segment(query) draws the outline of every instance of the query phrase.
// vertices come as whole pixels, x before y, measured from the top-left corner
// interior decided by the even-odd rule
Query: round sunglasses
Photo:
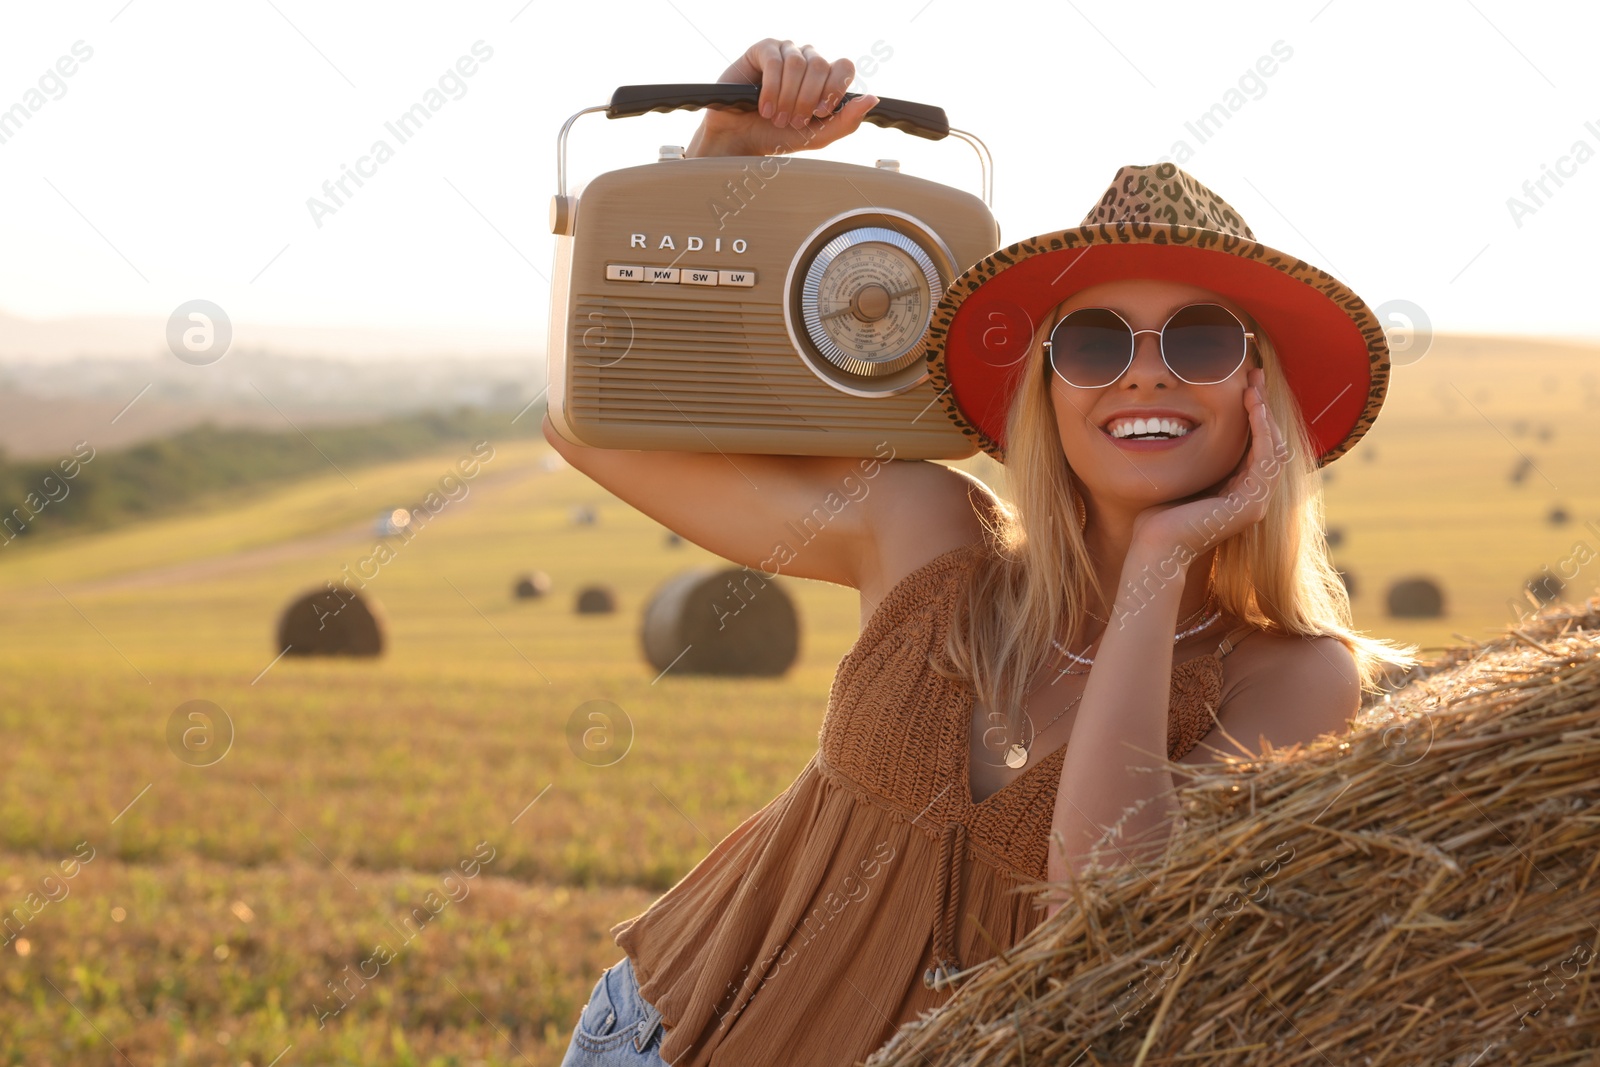
[[[1077,309],[1061,319],[1043,345],[1054,373],[1068,384],[1080,388],[1102,388],[1115,382],[1132,366],[1138,334],[1158,333],[1162,359],[1175,376],[1192,385],[1216,384],[1229,378],[1243,363],[1255,336],[1231,311],[1217,304],[1197,303],[1180,308],[1172,314],[1159,330],[1135,330],[1114,309],[1099,307]]]

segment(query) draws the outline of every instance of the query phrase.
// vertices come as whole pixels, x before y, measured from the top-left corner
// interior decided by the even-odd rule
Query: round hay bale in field
[[[1542,605],[1551,603],[1559,599],[1565,588],[1565,583],[1558,577],[1546,570],[1526,580],[1525,587]]]
[[[1554,433],[1554,427],[1549,424],[1541,424],[1537,433],[1537,440],[1543,443],[1547,443],[1553,439]]]
[[[614,591],[607,585],[594,584],[578,590],[575,603],[575,609],[578,614],[607,614],[616,611],[616,597]]]
[[[542,597],[549,593],[551,589],[551,581],[548,575],[542,571],[536,571],[519,576],[514,585],[513,594],[516,599],[534,599]]]
[[[1345,537],[1343,527],[1329,527],[1324,531],[1325,541],[1330,548],[1338,548],[1344,543]]]
[[[1508,477],[1511,484],[1516,485],[1522,484],[1532,469],[1532,462],[1524,455],[1514,465]]]
[[[1134,859],[1088,866],[1062,883],[1023,883],[1024,908],[1048,897],[1065,903],[1022,935],[957,975],[949,998],[898,1029],[865,1061],[868,1067],[1065,1064],[1158,1067],[1280,1067],[1285,1064],[1560,1064],[1590,1062],[1600,1031],[1600,1000],[1594,988],[1600,839],[1600,596],[1580,608],[1549,606],[1492,642],[1450,648],[1414,682],[1359,714],[1349,733],[1253,759],[1165,767],[1182,772],[1169,837],[1141,841]]]
[[[791,668],[799,653],[799,619],[791,599],[776,580],[750,568],[700,569],[681,572],[660,585],[646,607],[642,620],[641,641],[646,659],[655,670],[696,674],[777,676]]]
[[[303,594],[290,603],[281,614],[277,626],[277,651],[289,656],[379,656],[384,648],[384,624],[382,614],[376,603],[347,587],[340,587],[335,591],[325,587]]]
[[[664,541],[666,546],[671,547],[680,547],[685,543],[685,539],[680,535],[674,531],[669,530],[666,534]]]
[[[588,504],[580,504],[572,507],[569,516],[572,525],[594,525],[597,521],[597,513],[595,508]]]
[[[1413,577],[1396,581],[1390,586],[1387,596],[1387,611],[1390,616],[1396,618],[1438,618],[1444,614],[1444,595],[1438,584],[1426,577]]]
[[[1546,517],[1548,524],[1553,525],[1564,525],[1570,521],[1570,515],[1561,505],[1556,505],[1551,508]]]

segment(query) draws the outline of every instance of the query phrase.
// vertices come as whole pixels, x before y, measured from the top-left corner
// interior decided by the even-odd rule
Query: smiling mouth
[[[1116,441],[1157,441],[1176,440],[1188,435],[1198,428],[1198,424],[1190,424],[1180,419],[1162,417],[1158,419],[1115,419],[1101,428],[1101,432]]]
[[[1117,441],[1153,441],[1176,440],[1188,435],[1188,432],[1178,433],[1170,433],[1159,431],[1140,434],[1127,434],[1119,436],[1108,431],[1103,431],[1108,438]]]

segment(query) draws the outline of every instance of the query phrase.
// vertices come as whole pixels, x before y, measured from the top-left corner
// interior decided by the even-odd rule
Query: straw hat
[[[1099,283],[1126,278],[1168,280],[1202,287],[1232,299],[1270,340],[1310,432],[1320,468],[1348,451],[1375,421],[1386,391],[1390,366],[1387,340],[1380,320],[1361,298],[1328,273],[1296,257],[1259,243],[1235,209],[1197,180],[1170,162],[1153,166],[1123,166],[1079,228],[1044,234],[1011,245],[975,263],[950,285],[934,313],[927,356],[931,379],[949,419],[986,453],[1005,463],[1004,425],[1018,379],[1039,326],[1048,323],[1055,308],[1077,292]]]

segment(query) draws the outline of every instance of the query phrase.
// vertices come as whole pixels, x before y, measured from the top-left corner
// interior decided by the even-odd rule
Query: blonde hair
[[[1063,454],[1042,344],[1054,322],[1046,317],[1020,370],[1022,377],[1009,410],[1005,430],[1007,499],[999,499],[994,517],[982,516],[989,551],[980,554],[944,643],[945,664],[931,664],[944,677],[969,679],[987,708],[1007,711],[1007,737],[1021,737],[1022,699],[1038,669],[1053,658],[1052,640],[1064,615],[1067,621],[1066,647],[1081,649],[1091,603],[1116,601],[1100,587],[1078,519],[1085,491]],[[1219,606],[1230,615],[1276,635],[1335,636],[1354,654],[1363,690],[1375,691],[1388,663],[1403,668],[1416,664],[1417,645],[1400,646],[1353,630],[1348,592],[1331,562],[1324,534],[1324,505],[1314,449],[1300,408],[1282,373],[1274,347],[1258,325],[1247,322],[1261,354],[1267,406],[1291,450],[1259,523],[1217,545],[1210,577]]]

